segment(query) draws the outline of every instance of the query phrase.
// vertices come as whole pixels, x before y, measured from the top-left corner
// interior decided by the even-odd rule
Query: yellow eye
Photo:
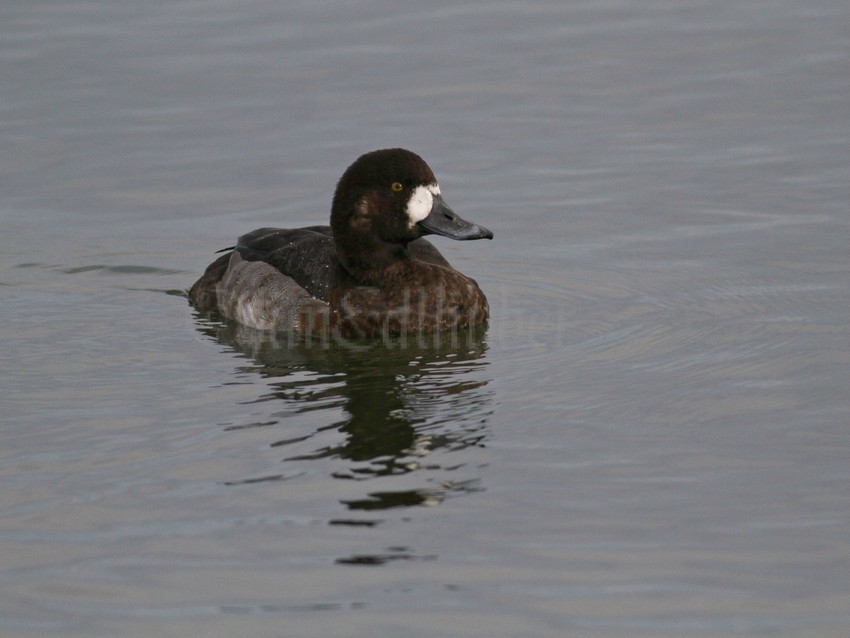
[[[394,192],[398,192],[402,191],[404,187],[403,186],[400,182],[394,182],[391,187]]]

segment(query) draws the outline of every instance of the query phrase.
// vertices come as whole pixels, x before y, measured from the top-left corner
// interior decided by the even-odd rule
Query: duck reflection
[[[421,470],[443,470],[442,477],[464,465],[462,460],[449,467],[434,459],[436,450],[445,452],[483,445],[492,404],[487,375],[485,329],[391,341],[324,344],[289,340],[287,336],[253,330],[235,323],[199,319],[199,330],[250,358],[258,365],[247,368],[271,380],[271,393],[259,400],[280,400],[285,407],[280,416],[323,411],[332,421],[305,435],[274,440],[271,447],[300,449],[283,460],[291,463],[340,458],[348,463],[335,463],[330,475],[338,479],[359,480],[407,474]],[[448,495],[478,490],[477,480],[458,481],[442,478],[433,487],[409,490],[372,492],[366,498],[343,502],[351,510],[376,510],[438,503]],[[345,435],[337,440],[310,449],[310,439],[326,439],[333,430]],[[276,421],[256,425],[277,425]]]

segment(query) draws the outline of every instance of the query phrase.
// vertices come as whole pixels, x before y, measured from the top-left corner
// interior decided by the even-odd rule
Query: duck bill
[[[493,232],[483,227],[465,220],[460,217],[450,208],[446,205],[441,196],[437,195],[434,199],[432,208],[427,217],[417,224],[423,229],[424,234],[435,234],[459,240],[493,239]]]

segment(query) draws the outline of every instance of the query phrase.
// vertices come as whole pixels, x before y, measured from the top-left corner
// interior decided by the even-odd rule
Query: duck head
[[[339,258],[348,271],[356,275],[358,271],[369,270],[406,256],[406,247],[409,242],[432,233],[459,240],[492,239],[494,234],[486,228],[462,219],[445,202],[433,172],[421,157],[405,149],[396,148],[373,151],[360,156],[344,173],[337,184],[331,211],[331,224]]]

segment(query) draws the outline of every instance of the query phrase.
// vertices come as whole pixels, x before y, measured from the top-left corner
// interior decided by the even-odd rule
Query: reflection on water
[[[281,437],[277,428],[269,446],[285,450],[299,443],[301,451],[284,457],[285,463],[301,463],[329,459],[348,460],[344,467],[332,470],[332,477],[345,480],[366,480],[378,477],[406,475],[421,470],[454,471],[458,466],[445,467],[432,456],[435,451],[451,452],[482,444],[493,405],[486,375],[486,329],[407,340],[403,338],[385,341],[320,343],[293,339],[212,318],[198,320],[198,330],[256,362],[253,372],[271,380],[271,392],[257,401],[280,401],[285,419],[232,428],[286,426],[285,417],[319,410],[327,413],[329,423],[312,433]],[[446,478],[435,487],[371,492],[364,498],[343,502],[351,510],[378,510],[438,503],[448,495],[481,490],[477,480],[454,481]],[[303,451],[303,444],[315,436],[334,430],[340,432],[339,440]],[[284,473],[229,482],[233,485],[283,479]],[[361,525],[370,521],[332,521],[331,523]]]

